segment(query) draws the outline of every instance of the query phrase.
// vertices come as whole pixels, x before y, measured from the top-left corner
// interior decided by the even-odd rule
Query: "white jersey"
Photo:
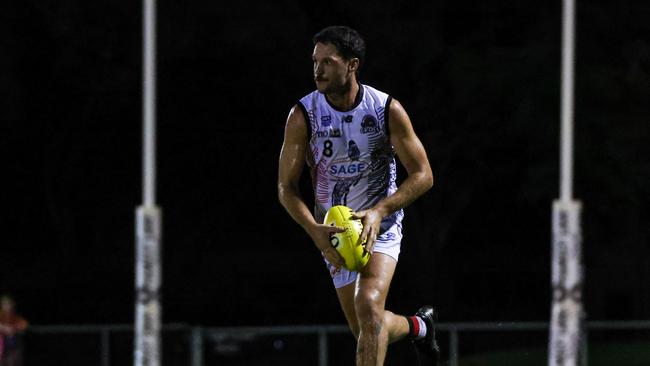
[[[311,169],[314,188],[315,204],[314,217],[321,223],[328,208],[337,205],[345,205],[357,211],[373,207],[380,200],[392,194],[397,190],[395,153],[389,139],[388,110],[392,98],[385,93],[366,85],[359,84],[360,88],[354,105],[349,111],[342,111],[331,105],[324,94],[315,91],[302,98],[298,104],[301,108],[308,122],[309,144],[307,155],[307,162]],[[403,216],[402,209],[383,219],[379,235],[385,234],[385,240],[401,241],[401,223]]]

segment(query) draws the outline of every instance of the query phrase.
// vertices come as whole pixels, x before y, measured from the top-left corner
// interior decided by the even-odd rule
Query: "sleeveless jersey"
[[[391,100],[390,96],[367,85],[359,84],[359,91],[353,108],[347,111],[342,111],[331,105],[324,94],[315,91],[302,98],[298,103],[304,114],[308,125],[309,147],[306,159],[311,171],[315,202],[314,216],[318,222],[322,222],[325,214],[330,207],[337,205],[345,205],[358,212],[372,207],[380,200],[392,194],[397,190],[395,153],[389,139],[388,110]],[[383,219],[379,236],[385,233],[389,236],[400,235],[389,239],[401,239],[401,223],[404,210],[400,210]],[[395,224],[397,228],[387,233]]]

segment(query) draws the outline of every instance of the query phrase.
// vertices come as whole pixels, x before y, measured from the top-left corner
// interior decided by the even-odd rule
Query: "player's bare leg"
[[[388,345],[407,336],[411,339],[416,339],[413,330],[413,325],[409,325],[407,318],[384,309],[386,298],[395,269],[396,263],[391,257],[380,253],[375,253],[355,283],[337,289],[338,298],[350,328],[357,341],[357,366],[375,365],[383,365]],[[427,330],[426,338],[416,341],[417,348],[422,348],[426,351],[435,345],[436,350],[433,318],[431,324],[421,325]],[[434,363],[437,358],[437,353],[434,357]],[[408,317],[413,322],[413,317]],[[417,315],[425,308],[424,306]]]
[[[357,366],[370,366],[383,365],[388,343],[402,338],[408,334],[408,323],[404,317],[396,316],[392,313],[385,310],[385,303],[397,262],[389,256],[381,253],[374,253],[368,263],[359,276],[355,293],[355,309],[359,326],[359,334],[357,348]]]
[[[355,293],[357,286],[356,282],[338,289],[337,290],[338,298],[351,331],[356,340],[358,340],[359,332],[358,322],[354,302]],[[385,329],[389,344],[401,339],[406,335],[405,331],[408,332],[408,324],[404,322],[404,318],[387,310],[384,310],[384,323],[392,325],[383,328]],[[393,329],[394,331],[389,334],[387,329]]]
[[[356,312],[354,308],[354,298],[356,287],[356,283],[352,283],[343,287],[336,289],[338,298],[342,309],[354,338],[358,340],[359,331],[358,322],[356,316]]]
[[[338,297],[351,330],[357,340],[357,365],[382,365],[386,354],[387,345],[402,338],[408,334],[409,328],[407,319],[384,309],[387,293],[394,273],[396,262],[391,257],[377,252],[371,258],[368,264],[364,269],[362,274],[357,279],[356,284],[351,284],[337,289]]]

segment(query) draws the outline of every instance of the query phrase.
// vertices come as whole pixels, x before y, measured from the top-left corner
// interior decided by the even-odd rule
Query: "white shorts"
[[[398,261],[402,236],[400,225],[394,225],[388,230],[379,236],[378,236],[374,246],[373,253],[382,253],[387,255]],[[338,269],[324,258],[329,272],[332,278],[335,288],[340,288],[348,285],[356,281],[358,272],[349,270],[345,268]]]

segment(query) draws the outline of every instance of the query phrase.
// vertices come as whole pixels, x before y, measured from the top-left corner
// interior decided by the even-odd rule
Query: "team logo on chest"
[[[367,114],[363,118],[361,124],[361,133],[365,134],[382,132],[379,126],[378,125],[377,119],[372,115]]]

